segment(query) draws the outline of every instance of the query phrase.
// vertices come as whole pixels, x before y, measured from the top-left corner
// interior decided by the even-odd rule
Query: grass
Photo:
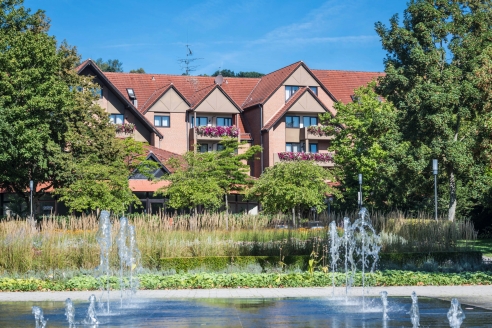
[[[460,241],[461,245],[466,243],[469,247],[470,246],[475,250],[479,251],[483,253],[483,256],[492,258],[492,239],[478,239],[476,240]]]
[[[160,258],[167,257],[262,255],[292,255],[309,254],[314,250],[322,252],[327,250],[327,231],[323,229],[272,229],[277,224],[288,221],[288,217],[276,216],[230,215],[228,222],[229,229],[225,230],[226,220],[223,213],[207,213],[199,216],[160,216],[136,215],[130,218],[130,222],[134,225],[137,233],[137,244],[141,254],[140,265],[145,268],[154,270],[159,269]],[[0,275],[13,275],[34,272],[61,272],[94,270],[99,264],[99,246],[96,240],[98,229],[97,217],[91,215],[80,217],[55,217],[45,218],[37,227],[22,219],[7,219],[0,221]],[[426,252],[462,249],[476,239],[476,234],[470,221],[449,222],[445,220],[436,221],[423,217],[409,219],[399,212],[386,215],[373,215],[373,224],[382,235],[384,252]],[[335,220],[341,226],[343,215],[320,215],[319,219],[326,227],[331,220]],[[111,265],[115,268],[119,265],[115,240],[110,254]],[[114,240],[119,230],[119,219],[113,218],[112,236]],[[465,240],[467,243],[458,243],[457,240]],[[486,247],[478,243],[476,247]],[[352,214],[353,219],[357,216]]]

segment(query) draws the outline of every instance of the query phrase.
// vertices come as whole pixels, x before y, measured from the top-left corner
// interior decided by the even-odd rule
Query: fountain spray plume
[[[359,240],[355,251],[361,263],[362,275],[363,299],[363,306],[365,307],[365,285],[366,268],[372,273],[374,270],[379,259],[379,252],[381,248],[381,238],[376,232],[371,223],[367,209],[363,207],[359,212],[359,218],[352,224],[351,228],[354,238]]]
[[[389,318],[388,313],[387,315],[388,309],[388,297],[387,299],[388,294],[387,291],[381,291],[380,294],[383,307],[383,320],[388,320]]]
[[[454,297],[451,301],[451,306],[447,314],[447,316],[451,328],[460,328],[461,325],[466,317],[461,307],[461,305],[459,301],[455,298]]]
[[[346,302],[348,301],[347,296],[348,298],[348,291],[350,287],[353,283],[354,278],[356,269],[355,262],[353,256],[355,246],[355,242],[352,231],[350,220],[348,217],[345,217],[343,223],[344,234],[343,235],[343,241],[345,252],[344,262],[345,276],[345,292]]]
[[[65,315],[69,324],[69,328],[74,328],[76,327],[75,322],[75,311],[72,300],[69,298],[67,298],[65,302]]]
[[[330,263],[332,275],[332,285],[333,287],[332,292],[332,296],[334,296],[335,286],[335,274],[337,270],[337,263],[339,259],[339,250],[341,243],[341,239],[338,235],[336,223],[335,221],[332,221],[329,226],[329,230],[330,252],[331,261]]]
[[[128,264],[130,268],[130,280],[129,278],[130,286],[131,296],[136,293],[139,285],[138,279],[136,279],[134,273],[136,273],[139,268],[140,264],[141,254],[137,246],[136,241],[136,234],[134,225],[129,225],[128,229],[129,233],[129,244],[128,248],[129,254],[129,259],[128,257],[129,262]]]
[[[129,253],[128,255],[127,238],[128,222],[125,217],[121,217],[119,223],[120,221],[120,229],[117,238],[118,255],[120,260],[120,305],[122,308],[123,296],[125,288],[124,273],[124,269],[128,261]]]
[[[44,318],[43,310],[39,307],[37,306],[33,306],[32,309],[32,313],[34,314],[35,320],[35,328],[45,328],[47,323],[47,319],[46,321]]]
[[[111,249],[112,245],[111,230],[112,227],[110,219],[110,215],[108,211],[101,211],[99,221],[99,228],[97,234],[96,239],[100,247],[100,264],[97,270],[99,277],[106,276],[106,287],[103,283],[101,288],[103,292],[101,296],[101,301],[103,297],[105,292],[107,292],[107,313],[111,312],[110,311],[110,303],[109,299],[110,287],[110,269],[109,256]]]
[[[416,292],[414,291],[411,296],[412,300],[412,304],[409,312],[412,325],[412,328],[418,328],[420,325],[420,315],[418,303],[418,298]]]
[[[93,293],[89,298],[89,306],[87,311],[87,315],[82,324],[89,325],[97,325],[100,323],[97,319],[96,311],[95,307],[96,297]]]

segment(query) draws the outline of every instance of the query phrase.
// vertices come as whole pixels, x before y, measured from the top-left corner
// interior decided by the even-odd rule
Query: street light
[[[438,165],[438,161],[437,159],[433,159],[432,162],[432,166],[434,178],[435,200],[435,219],[437,222],[438,218],[438,208],[437,189],[437,183]]]
[[[328,213],[328,217],[330,217],[331,213],[331,208],[330,210],[331,204],[333,201],[333,197],[329,197],[328,199],[327,197]]]
[[[361,208],[363,203],[362,198],[362,174],[358,174],[359,187],[358,200],[359,209]]]
[[[30,212],[31,220],[34,220],[33,215],[33,180],[30,180]]]

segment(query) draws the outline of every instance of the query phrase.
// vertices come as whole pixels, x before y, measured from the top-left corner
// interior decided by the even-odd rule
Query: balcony
[[[333,159],[333,153],[318,153],[296,152],[281,152],[279,153],[274,153],[273,160],[274,164],[280,162],[303,160],[313,161],[316,164],[323,167],[334,167],[335,165]]]
[[[239,135],[239,129],[235,126],[198,126],[200,127],[190,128],[190,139],[193,140],[196,134],[196,140],[211,141],[220,141],[224,137],[230,137],[237,138]]]
[[[314,126],[305,127],[300,129],[300,140],[332,140],[335,138],[336,128],[329,127],[325,126],[316,126],[312,125]]]

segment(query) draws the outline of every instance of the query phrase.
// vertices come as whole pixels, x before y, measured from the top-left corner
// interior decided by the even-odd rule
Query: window
[[[225,149],[225,146],[222,144],[217,144],[217,151],[221,151]]]
[[[286,100],[287,101],[299,88],[298,86],[285,86]]]
[[[120,114],[110,114],[110,122],[114,124],[123,124],[124,122],[124,115]]]
[[[198,145],[198,152],[203,153],[208,152],[208,144],[203,144],[205,145]]]
[[[304,152],[304,143],[286,143],[286,152]]]
[[[206,117],[197,117],[196,119],[197,123],[196,126],[207,126],[208,122],[208,118]],[[194,118],[191,119],[192,125],[192,127],[195,126],[194,122]]]
[[[169,127],[170,125],[170,116],[167,116],[158,115],[154,116],[154,125],[157,127]]]
[[[300,126],[300,117],[298,116],[287,116],[285,117],[286,127],[289,128],[299,128]]]
[[[318,153],[318,144],[314,143],[310,143],[309,146],[309,152],[312,153]]]
[[[312,92],[316,95],[318,95],[318,87],[314,86],[310,86],[309,88],[310,88]]]
[[[318,118],[316,117],[308,116],[304,116],[303,119],[303,127],[308,127],[314,125],[318,125]]]
[[[216,121],[216,125],[219,126],[232,126],[232,118],[217,117]]]

